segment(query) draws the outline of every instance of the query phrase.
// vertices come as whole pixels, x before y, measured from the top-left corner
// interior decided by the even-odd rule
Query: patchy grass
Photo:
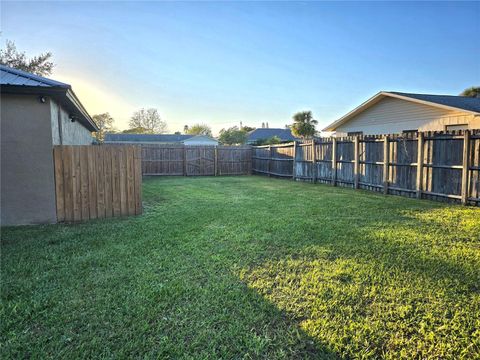
[[[480,356],[480,210],[317,185],[258,177],[230,177],[226,178],[179,178],[147,179],[144,183],[145,214],[138,217],[93,222],[77,225],[34,226],[2,229],[1,296],[1,358],[123,357],[189,359],[207,358],[214,359],[301,358],[472,359]]]

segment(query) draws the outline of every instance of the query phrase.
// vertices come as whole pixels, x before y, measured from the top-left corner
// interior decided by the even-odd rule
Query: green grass
[[[136,217],[98,221],[77,225],[32,226],[2,229],[1,294],[1,358],[67,358],[84,357],[203,359],[361,358],[412,359],[472,359],[480,356],[480,209],[463,207],[311,184],[258,177],[158,178],[144,180],[144,215]]]

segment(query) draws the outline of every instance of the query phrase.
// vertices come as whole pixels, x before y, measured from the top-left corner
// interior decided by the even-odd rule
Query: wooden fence
[[[133,215],[142,213],[142,193],[141,152],[139,146],[126,146],[104,145],[100,146],[54,146],[54,158],[57,222],[75,222],[108,217]]]
[[[322,138],[302,143],[293,143],[253,147],[252,153],[253,165],[252,171],[256,173],[324,183],[383,192],[383,193],[436,200],[460,201],[464,204],[480,205],[480,130],[472,131],[430,132],[397,135],[365,136],[336,138]]]
[[[251,146],[194,146],[172,145],[142,145],[142,173],[145,175],[166,175],[189,176],[210,176],[233,175],[245,175],[251,173]]]

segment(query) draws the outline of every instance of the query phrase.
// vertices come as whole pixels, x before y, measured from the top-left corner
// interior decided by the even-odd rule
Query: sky
[[[71,84],[76,94],[91,115],[108,112],[113,116],[118,129],[126,129],[132,113],[141,108],[157,107],[170,132],[182,131],[185,124],[204,123],[210,125],[216,134],[221,129],[240,124],[258,127],[266,121],[270,127],[284,127],[296,111],[311,110],[321,129],[381,90],[456,95],[469,86],[480,86],[480,2],[65,2],[1,2],[1,47],[7,40],[13,40],[19,49],[32,56],[50,50],[56,65],[51,78]]]

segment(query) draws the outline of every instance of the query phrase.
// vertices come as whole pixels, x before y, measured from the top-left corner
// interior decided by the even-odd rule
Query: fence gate
[[[190,146],[163,144],[157,145],[142,145],[142,175],[185,176],[201,176],[244,175],[251,174],[251,146]]]
[[[185,148],[185,156],[186,176],[202,176],[215,175],[215,167],[216,151],[215,147],[209,146],[189,146]]]

